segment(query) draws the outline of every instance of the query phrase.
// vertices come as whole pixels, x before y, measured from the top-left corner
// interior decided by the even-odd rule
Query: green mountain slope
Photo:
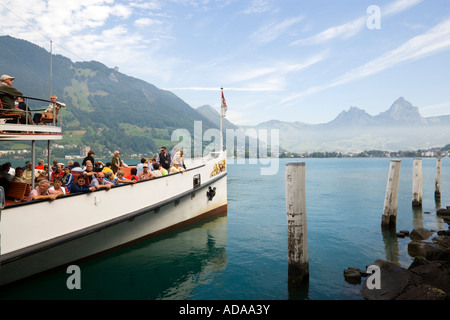
[[[172,130],[179,128],[186,129],[193,135],[194,121],[202,121],[203,131],[215,126],[214,124],[171,92],[159,89],[155,86],[146,82],[121,73],[96,61],[84,62],[73,62],[62,55],[52,55],[52,92],[58,96],[59,101],[66,103],[68,107],[62,110],[62,125],[65,136],[62,145],[78,144],[86,145],[105,155],[117,149],[126,154],[139,153],[149,154],[157,151],[161,144],[174,145],[178,142],[170,142]],[[8,74],[16,77],[14,86],[23,92],[25,96],[48,99],[50,94],[50,54],[44,49],[26,41],[6,36],[0,36],[0,48],[1,74]],[[46,107],[45,103],[32,102],[31,109],[40,109]]]

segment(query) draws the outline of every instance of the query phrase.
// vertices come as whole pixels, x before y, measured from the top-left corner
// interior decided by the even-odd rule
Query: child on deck
[[[116,176],[113,180],[114,185],[116,186],[122,183],[134,183],[137,181],[135,180],[130,180],[125,178],[124,175],[124,171],[122,170],[118,170]]]

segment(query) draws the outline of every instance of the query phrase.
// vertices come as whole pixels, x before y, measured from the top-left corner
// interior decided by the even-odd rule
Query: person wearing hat
[[[183,150],[179,150],[181,151],[177,151],[172,160],[172,165],[170,168],[169,172],[170,174],[179,172],[183,172],[187,170],[185,170],[183,154]]]
[[[22,97],[23,93],[17,89],[12,86],[13,82],[15,78],[11,76],[7,75],[2,75],[0,78],[0,99],[3,106],[2,113],[12,113],[21,115],[19,122],[22,123],[35,124],[32,119],[30,114],[22,110],[15,107],[15,99],[18,97]]]
[[[178,150],[180,151],[177,151],[172,160],[172,164],[176,164],[181,168],[186,169],[186,167],[184,161],[184,151],[182,150]]]
[[[149,165],[146,163],[144,163],[143,166],[143,171],[141,171],[138,175],[139,180],[144,180],[151,179],[155,178],[155,174],[150,170],[149,169]]]

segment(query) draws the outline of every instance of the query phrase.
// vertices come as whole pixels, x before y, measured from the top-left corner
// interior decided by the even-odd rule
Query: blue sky
[[[228,106],[227,119],[238,124],[255,124],[274,119],[312,123],[321,123],[331,121],[342,111],[356,105],[373,116],[388,109],[395,100],[402,96],[419,108],[423,116],[450,114],[450,1],[446,0],[247,0],[132,0],[0,0],[0,33],[27,40],[50,50],[50,38],[53,43],[53,53],[65,55],[75,61],[97,60],[112,68],[118,66],[120,72],[146,81],[162,89],[170,90],[194,108],[208,104],[220,110],[220,87],[223,87]]]

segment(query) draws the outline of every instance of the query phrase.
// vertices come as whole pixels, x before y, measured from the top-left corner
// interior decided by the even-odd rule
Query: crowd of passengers
[[[165,147],[161,147],[160,152],[157,157],[147,158],[141,158],[140,162],[137,166],[130,169],[130,174],[125,176],[124,170],[120,168],[129,166],[121,159],[119,151],[115,151],[111,161],[105,164],[101,161],[94,161],[94,151],[89,151],[87,155],[83,160],[81,164],[76,161],[68,161],[67,165],[58,162],[54,160],[52,166],[44,163],[44,160],[39,160],[37,166],[33,166],[33,163],[26,161],[24,167],[12,168],[10,162],[4,163],[0,169],[0,184],[6,191],[9,185],[9,182],[13,181],[31,184],[34,172],[36,188],[30,191],[26,201],[42,199],[54,200],[59,196],[67,194],[90,192],[100,189],[109,189],[115,186],[126,183],[135,183],[138,181],[152,179],[161,176],[185,171],[186,167],[184,163],[183,150],[174,149],[170,155]]]

